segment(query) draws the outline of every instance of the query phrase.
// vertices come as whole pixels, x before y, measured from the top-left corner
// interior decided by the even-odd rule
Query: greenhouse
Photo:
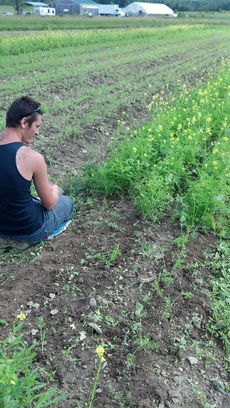
[[[144,3],[135,2],[130,4],[126,7],[123,10],[126,16],[152,16],[156,15],[163,16],[175,17],[177,16],[172,9],[167,6],[163,4],[145,3]]]

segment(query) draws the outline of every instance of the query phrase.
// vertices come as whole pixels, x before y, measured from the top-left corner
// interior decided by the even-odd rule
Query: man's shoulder
[[[21,151],[23,154],[24,158],[28,164],[29,166],[30,164],[31,168],[36,168],[45,164],[45,159],[42,154],[31,148],[27,146],[23,146],[21,149]]]
[[[43,155],[35,150],[28,146],[24,145],[21,149],[22,149],[27,156],[28,154],[28,157],[33,157],[34,159],[39,158],[37,159],[42,158],[43,158]]]

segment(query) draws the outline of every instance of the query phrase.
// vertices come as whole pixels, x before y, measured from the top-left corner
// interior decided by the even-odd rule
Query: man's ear
[[[27,118],[25,117],[20,120],[20,124],[22,128],[25,128],[27,123]]]

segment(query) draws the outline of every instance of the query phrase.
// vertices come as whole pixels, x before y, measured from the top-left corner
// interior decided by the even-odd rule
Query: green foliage
[[[222,241],[219,245],[215,254],[210,257],[210,265],[214,273],[214,275],[210,282],[211,286],[211,293],[208,294],[211,299],[212,318],[211,316],[208,327],[209,331],[215,336],[217,335],[222,341],[225,347],[226,351],[226,360],[229,366],[230,362],[230,328],[229,324],[230,318],[230,246],[229,241]]]
[[[152,37],[153,35],[157,38],[163,38],[168,36],[168,31],[171,31],[172,35],[177,34],[181,29],[180,25],[179,27],[169,27],[163,28],[161,32],[159,33],[147,27],[124,29],[102,29],[74,31],[70,33],[62,31],[52,31],[48,29],[47,31],[36,33],[32,32],[15,36],[4,36],[0,38],[0,51],[1,55],[18,55],[39,50],[47,50],[66,47],[77,47],[91,45],[95,45],[102,42],[107,43],[114,41],[118,42],[125,39],[129,40]]]
[[[221,235],[227,237],[230,232],[229,215],[230,179],[229,157],[230,145],[228,112],[230,108],[229,95],[229,60],[225,60],[220,68],[220,73],[214,78],[210,77],[209,82],[199,88],[189,89],[184,85],[178,84],[182,88],[175,98],[175,90],[167,93],[167,98],[163,99],[163,93],[155,95],[149,107],[150,111],[154,110],[154,117],[153,121],[130,134],[126,142],[116,148],[107,162],[100,166],[85,166],[83,178],[85,189],[90,192],[102,193],[106,195],[123,195],[128,194],[144,215],[154,220],[160,219],[165,213],[173,208],[174,216],[179,218],[182,226],[190,229],[199,226],[205,231],[212,230]]]
[[[5,339],[1,342],[0,355],[0,408],[26,408],[33,405],[37,408],[41,408],[50,406],[59,401],[63,400],[66,397],[58,395],[56,387],[48,388],[48,384],[41,381],[41,375],[38,368],[33,368],[35,367],[33,362],[36,355],[34,351],[35,345],[29,346],[23,341],[23,336],[22,332],[23,324],[22,320],[25,320],[25,315],[22,313],[17,316],[19,323],[14,323],[12,333]]]

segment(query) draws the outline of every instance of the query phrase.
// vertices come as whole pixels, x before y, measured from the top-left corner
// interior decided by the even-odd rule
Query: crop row
[[[230,168],[229,164],[230,136],[229,112],[230,106],[230,81],[229,60],[223,60],[218,76],[212,78],[204,85],[194,89],[190,89],[185,85],[178,83],[179,93],[175,97],[175,91],[166,90],[169,99],[166,99],[163,91],[155,96],[149,106],[150,111],[154,112],[152,121],[144,126],[128,135],[128,140],[119,147],[115,148],[111,158],[106,161],[102,166],[97,167],[89,165],[85,167],[85,188],[89,191],[100,191],[107,195],[115,194],[122,195],[128,193],[141,212],[148,217],[156,220],[162,217],[166,211],[173,210],[174,216],[179,218],[182,226],[189,228],[199,225],[204,231],[213,230],[224,236],[229,236]]]
[[[59,31],[47,31],[39,33],[33,32],[14,36],[5,35],[0,38],[0,51],[1,55],[16,55],[33,52],[39,50],[46,50],[65,47],[75,47],[92,44],[103,43],[109,43],[113,41],[119,42],[133,40],[136,38],[144,38],[153,37],[157,39],[171,38],[171,42],[175,42],[177,36],[185,35],[186,31],[190,32],[191,28],[186,25],[180,25],[176,26],[170,26],[156,29],[150,28],[113,29],[99,30],[82,30],[69,32]],[[207,29],[210,33],[214,28],[205,28],[205,26],[199,25],[197,27],[197,31],[205,30]]]

